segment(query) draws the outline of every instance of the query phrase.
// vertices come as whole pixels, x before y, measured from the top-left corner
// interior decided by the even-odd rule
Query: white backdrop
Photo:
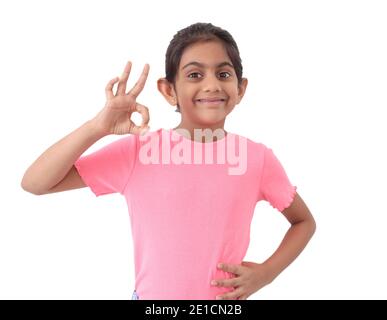
[[[244,99],[227,119],[225,129],[265,144],[273,149],[317,221],[316,234],[300,257],[271,284],[253,295],[249,299],[387,299],[386,173],[387,43],[387,10],[385,1],[194,1],[189,6],[180,1],[38,1],[0,2],[1,57],[0,61],[1,123],[1,145],[0,260],[0,299],[130,299],[134,286],[133,247],[128,213],[124,198],[115,194],[96,198],[88,188],[37,197],[22,190],[20,184],[24,171],[43,151],[95,115],[105,104],[105,84],[115,76],[120,76],[127,60],[134,61],[128,88],[134,84],[145,62],[151,65],[149,79],[138,100],[150,108],[152,130],[176,126],[180,118],[157,91],[156,80],[164,75],[165,51],[172,37],[178,30],[196,22],[210,22],[228,30],[238,43],[249,85]],[[288,226],[284,217],[267,203],[259,202],[256,208],[251,231],[251,242],[245,260],[260,262],[271,254],[282,238]],[[91,152],[120,136],[107,136],[87,150]]]

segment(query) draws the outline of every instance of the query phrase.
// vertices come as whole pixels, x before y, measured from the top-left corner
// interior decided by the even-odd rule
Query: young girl
[[[145,84],[149,70],[146,64],[138,81],[127,94],[126,87],[132,64],[128,62],[121,77],[112,79],[106,86],[106,103],[104,108],[94,117],[49,148],[27,169],[22,181],[22,189],[37,195],[63,191],[88,186],[96,196],[118,192],[124,196],[127,202],[133,234],[135,270],[135,288],[132,299],[245,299],[272,281],[299,255],[315,232],[315,222],[309,210],[290,182],[281,164],[270,148],[238,135],[224,131],[225,118],[242,99],[247,86],[247,79],[242,77],[242,66],[237,45],[228,32],[211,24],[197,23],[177,32],[166,51],[166,77],[158,80],[158,89],[168,102],[181,113],[181,123],[174,129],[162,129],[147,132],[149,119],[148,108],[136,101]],[[291,225],[278,249],[263,263],[242,261],[248,248],[251,222],[256,204],[260,200],[267,201],[285,216]],[[103,137],[111,134],[125,136],[86,156],[81,156],[90,146]],[[133,112],[140,112],[143,120],[140,126],[135,125],[130,118]],[[118,82],[115,95],[112,87]]]

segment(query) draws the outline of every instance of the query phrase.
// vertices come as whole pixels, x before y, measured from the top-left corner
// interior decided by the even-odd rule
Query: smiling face
[[[185,48],[180,61],[174,85],[169,84],[169,89],[159,82],[159,89],[169,102],[173,105],[179,104],[182,119],[181,123],[178,127],[190,130],[197,128],[210,128],[214,130],[218,128],[223,128],[226,117],[241,100],[244,94],[247,84],[247,79],[242,79],[242,83],[238,85],[238,79],[231,61],[221,41],[205,41],[197,42]]]

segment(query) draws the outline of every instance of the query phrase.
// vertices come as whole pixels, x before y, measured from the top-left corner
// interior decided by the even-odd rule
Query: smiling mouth
[[[216,106],[223,103],[224,101],[225,103],[225,99],[196,99],[197,103],[202,104],[209,106]]]

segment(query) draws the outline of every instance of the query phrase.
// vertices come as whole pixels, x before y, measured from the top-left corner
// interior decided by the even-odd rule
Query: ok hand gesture
[[[104,135],[115,134],[119,135],[128,134],[144,134],[149,128],[148,124],[149,120],[149,111],[147,107],[137,102],[136,99],[144,87],[149,71],[149,64],[145,65],[142,73],[139,79],[131,90],[126,94],[126,89],[127,81],[130,74],[132,63],[129,61],[126,65],[121,77],[117,77],[109,81],[105,89],[106,95],[106,102],[105,106],[97,115],[94,119],[99,129]],[[137,112],[141,114],[142,118],[142,124],[138,127],[131,119],[132,112]],[[116,94],[113,93],[113,86],[118,80],[118,85]]]

